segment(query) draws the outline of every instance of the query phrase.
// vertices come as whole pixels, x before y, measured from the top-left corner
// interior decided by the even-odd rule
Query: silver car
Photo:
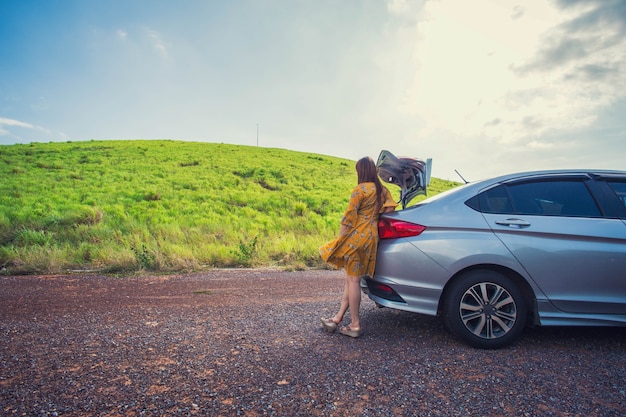
[[[626,171],[558,170],[513,174],[461,186],[425,200],[417,205],[382,216],[379,225],[380,241],[374,278],[362,280],[364,290],[377,305],[424,314],[441,316],[451,332],[470,345],[481,348],[500,348],[514,341],[527,325],[564,326],[626,326]],[[405,170],[402,159],[396,159],[383,168],[384,179],[394,184],[393,169]]]

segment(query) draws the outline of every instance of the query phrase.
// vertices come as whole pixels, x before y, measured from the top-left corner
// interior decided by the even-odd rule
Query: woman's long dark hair
[[[376,187],[376,202],[377,212],[384,203],[384,195],[383,186],[378,176],[376,166],[373,160],[369,157],[364,157],[357,161],[356,165],[356,169],[358,178],[358,184],[366,182],[373,182]]]

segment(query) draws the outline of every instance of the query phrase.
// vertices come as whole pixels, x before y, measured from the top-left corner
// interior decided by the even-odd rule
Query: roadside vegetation
[[[52,273],[89,270],[105,273],[132,273],[143,270],[158,272],[186,272],[219,267],[271,267],[294,269],[324,266],[319,258],[318,246],[335,237],[352,188],[357,183],[353,161],[323,155],[268,148],[208,143],[138,140],[134,141],[94,141],[0,146],[0,270],[6,274]],[[428,195],[433,195],[459,184],[433,178]],[[399,197],[399,189],[391,184],[389,188],[395,198]]]

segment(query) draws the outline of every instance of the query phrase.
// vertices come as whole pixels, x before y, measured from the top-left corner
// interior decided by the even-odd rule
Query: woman
[[[361,329],[359,314],[361,295],[360,282],[362,275],[373,276],[375,265],[378,240],[378,221],[380,213],[394,211],[397,205],[392,198],[390,193],[382,184],[377,174],[376,165],[370,157],[365,157],[356,162],[356,168],[358,179],[358,185],[353,189],[347,209],[341,221],[341,227],[339,235],[336,239],[322,246],[320,252],[322,259],[336,268],[346,268],[346,278],[339,310],[334,317],[321,320],[325,329],[330,332],[335,331],[343,319],[345,312],[350,308],[351,323],[339,329],[340,333],[352,337],[359,337]]]

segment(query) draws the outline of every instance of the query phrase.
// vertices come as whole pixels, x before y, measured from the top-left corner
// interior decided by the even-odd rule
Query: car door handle
[[[520,219],[512,218],[508,218],[510,219],[503,220],[499,220],[495,222],[496,224],[504,226],[508,226],[512,228],[522,228],[529,227],[530,223],[524,220]]]

